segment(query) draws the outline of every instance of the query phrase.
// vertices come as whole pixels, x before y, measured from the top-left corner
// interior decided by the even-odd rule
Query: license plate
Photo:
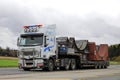
[[[33,65],[26,65],[26,67],[33,67]]]

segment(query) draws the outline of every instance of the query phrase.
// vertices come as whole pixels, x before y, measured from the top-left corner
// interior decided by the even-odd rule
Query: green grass
[[[18,65],[18,61],[16,60],[0,60],[0,67],[17,67]]]
[[[13,57],[0,57],[0,67],[17,67],[18,65],[18,59]]]
[[[110,61],[110,65],[120,65],[120,61]]]
[[[111,65],[120,65],[120,56],[116,56],[118,57],[113,57],[110,62]]]

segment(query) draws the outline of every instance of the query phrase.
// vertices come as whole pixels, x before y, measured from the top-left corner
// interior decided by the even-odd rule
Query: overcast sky
[[[108,45],[120,43],[120,0],[0,0],[0,46],[6,48],[7,46],[13,48],[17,48],[16,44],[17,38],[21,31],[24,25],[39,24],[56,24],[57,26],[57,36],[72,36],[77,38],[75,39],[87,39],[90,41],[94,41],[98,44],[105,43],[110,44]]]

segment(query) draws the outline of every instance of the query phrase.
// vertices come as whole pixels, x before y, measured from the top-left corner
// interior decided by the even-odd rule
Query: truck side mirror
[[[45,44],[44,47],[47,47],[49,45]]]
[[[17,46],[19,46],[19,37],[17,40]]]
[[[44,43],[44,47],[47,47],[48,46],[47,42],[47,38],[46,37],[48,36],[45,36]]]

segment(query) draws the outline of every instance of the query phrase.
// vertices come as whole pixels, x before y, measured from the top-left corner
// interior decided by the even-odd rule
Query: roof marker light
[[[42,24],[37,24],[39,25],[36,25],[24,26],[24,29],[27,29],[35,27],[37,28],[38,27],[39,28],[43,26]]]

